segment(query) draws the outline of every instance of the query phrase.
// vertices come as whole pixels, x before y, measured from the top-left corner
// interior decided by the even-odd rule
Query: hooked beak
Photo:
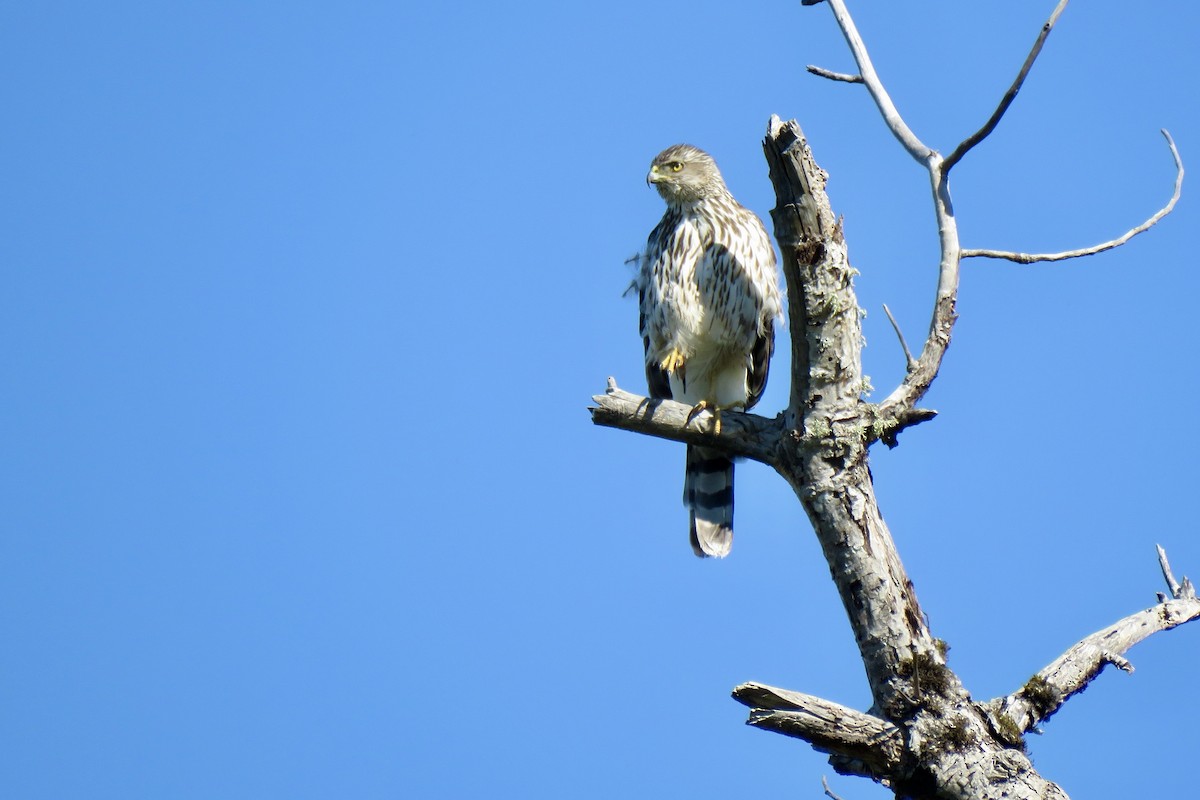
[[[646,182],[648,186],[659,183],[666,180],[666,176],[660,172],[658,165],[653,165],[648,173],[646,177]]]

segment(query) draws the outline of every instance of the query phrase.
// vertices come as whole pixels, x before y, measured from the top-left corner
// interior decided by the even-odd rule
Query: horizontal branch
[[[604,394],[592,396],[596,406],[588,408],[596,425],[632,431],[670,440],[702,445],[723,450],[733,456],[741,456],[770,465],[776,463],[783,425],[781,420],[733,411],[721,411],[721,433],[714,433],[714,414],[706,409],[688,420],[693,410],[692,406],[670,400],[655,400],[621,390],[611,376]]]
[[[1200,602],[1192,585],[1184,578],[1184,585],[1172,584],[1173,598],[1127,617],[1085,638],[1037,673],[1018,691],[990,702],[991,711],[1003,714],[1024,733],[1052,715],[1073,695],[1081,691],[1109,664],[1131,673],[1134,667],[1122,656],[1131,648],[1155,633],[1167,630],[1200,618]],[[1160,560],[1165,576],[1170,576],[1170,568],[1160,547]],[[1168,577],[1168,583],[1173,584],[1173,578]]]
[[[835,72],[824,68],[813,65],[807,65],[806,70],[811,74],[831,80],[835,81],[860,84],[864,82],[862,76]]]
[[[735,688],[732,697],[752,709],[747,724],[806,741],[819,751],[861,763],[871,775],[882,776],[894,774],[900,766],[903,750],[902,735],[896,726],[882,719],[818,697],[755,683],[746,683]]]
[[[1024,264],[1039,262],[1064,260],[1091,255],[1115,248],[1123,245],[1135,236],[1146,231],[1172,211],[1180,197],[1184,175],[1184,168],[1176,146],[1169,132],[1163,128],[1161,132],[1166,139],[1175,163],[1177,172],[1172,196],[1166,205],[1143,223],[1131,229],[1118,238],[1089,247],[1054,253],[1030,254],[988,249],[961,249],[961,258],[980,257],[1002,259]]]
[[[881,414],[877,406],[873,411],[873,419],[868,436],[868,442],[881,441],[890,449],[898,445],[897,437],[900,432],[914,426],[931,420],[937,417],[938,411],[931,409],[903,407],[886,416]]]

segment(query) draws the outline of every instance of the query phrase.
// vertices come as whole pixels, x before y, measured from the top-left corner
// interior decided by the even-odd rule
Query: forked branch
[[[1200,603],[1189,580],[1176,582],[1161,556],[1171,598],[1085,638],[1014,693],[986,704],[975,703],[945,660],[945,649],[933,636],[877,504],[868,463],[869,446],[878,439],[894,445],[896,431],[934,416],[916,405],[938,374],[955,320],[960,261],[963,255],[1021,259],[1021,254],[961,249],[948,186],[949,169],[992,132],[1013,101],[1067,0],[1060,0],[1014,83],[988,122],[945,159],[909,130],[879,79],[843,0],[827,0],[861,72],[856,77],[812,69],[826,78],[864,83],[897,141],[928,171],[940,249],[937,293],[929,332],[917,356],[906,350],[907,371],[903,382],[877,406],[862,401],[861,324],[848,253],[841,226],[824,193],[826,174],[817,166],[798,125],[772,118],[764,146],[778,202],[772,214],[788,290],[792,356],[792,392],[786,412],[776,419],[725,411],[718,435],[709,415],[671,401],[655,401],[620,390],[612,380],[591,411],[595,423],[685,442],[702,444],[770,464],[791,484],[809,517],[849,619],[871,688],[871,712],[856,711],[827,700],[756,684],[739,685],[733,695],[752,708],[749,725],[801,738],[832,756],[831,762],[841,773],[871,776],[904,797],[1043,800],[1067,796],[1038,773],[1019,748],[1022,734],[1050,715],[1108,664],[1132,670],[1123,653],[1147,636],[1200,617]],[[1168,134],[1178,173],[1172,202],[1143,225],[1090,253],[1117,246],[1169,214],[1180,194],[1184,168]]]
[[[907,419],[935,379],[947,348],[955,319],[960,263],[958,230],[940,154],[924,144],[906,124],[879,77],[853,20],[842,0],[827,0],[859,69],[861,78],[889,129],[910,155],[928,170],[940,247],[938,288],[928,334],[918,357],[908,356],[908,367],[904,381],[875,408],[876,428],[882,430],[894,429]]]
[[[999,258],[1022,263],[1059,260],[1094,254],[1117,247],[1151,227],[1172,211],[1180,196],[1184,172],[1181,159],[1169,133],[1163,131],[1176,164],[1177,172],[1174,191],[1167,205],[1146,221],[1116,239],[1087,248],[1057,253],[1031,254],[989,249],[965,249],[961,247],[948,185],[950,169],[994,130],[1022,87],[1047,38],[1066,6],[1068,0],[1061,0],[1041,30],[1018,75],[987,122],[945,158],[922,142],[903,120],[876,72],[862,40],[843,0],[827,0],[860,70],[860,77],[876,104],[887,126],[910,154],[929,171],[940,249],[938,288],[928,335],[918,357],[906,354],[908,368],[902,383],[875,407],[876,429],[893,430],[909,417],[936,377],[949,344],[955,319],[961,259],[965,257]],[[809,70],[825,77],[837,77],[825,70]]]

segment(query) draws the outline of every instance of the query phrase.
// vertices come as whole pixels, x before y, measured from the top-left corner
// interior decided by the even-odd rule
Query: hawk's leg
[[[692,407],[685,420],[685,428],[699,414],[706,410],[711,410],[714,417],[714,431],[716,435],[720,435],[721,431],[721,407],[715,404],[711,404],[706,400],[702,400]]]
[[[720,406],[707,400],[701,400],[691,409],[685,420],[685,427],[692,422],[697,415],[706,410],[711,410],[714,416],[714,431],[718,436],[721,431]],[[677,374],[682,380],[684,372],[685,357],[677,347],[672,349],[660,362],[660,367],[669,374]]]

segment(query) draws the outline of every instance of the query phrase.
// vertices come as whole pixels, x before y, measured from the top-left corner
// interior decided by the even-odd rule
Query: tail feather
[[[702,557],[724,557],[729,553],[732,545],[734,498],[733,494],[734,462],[720,451],[689,445],[687,449],[683,501],[689,510],[691,546],[696,555]]]

